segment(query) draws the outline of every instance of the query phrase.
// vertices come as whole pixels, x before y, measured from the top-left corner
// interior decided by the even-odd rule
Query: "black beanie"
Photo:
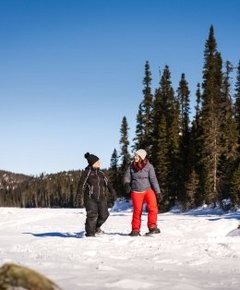
[[[98,157],[94,155],[89,153],[88,151],[84,156],[87,160],[89,165],[91,166],[96,162],[100,159]]]

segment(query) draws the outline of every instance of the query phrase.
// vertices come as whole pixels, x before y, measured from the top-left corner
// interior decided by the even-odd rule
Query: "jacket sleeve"
[[[153,168],[152,164],[150,164],[149,177],[150,183],[152,187],[156,194],[160,194],[161,192],[160,187],[155,173],[154,166]]]
[[[77,188],[76,199],[76,204],[77,206],[81,206],[83,205],[83,201],[84,189],[88,176],[88,172],[89,172],[88,170],[84,170],[81,174],[80,178],[78,182]]]

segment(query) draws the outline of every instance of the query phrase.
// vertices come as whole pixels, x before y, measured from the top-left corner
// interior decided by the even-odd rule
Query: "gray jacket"
[[[160,193],[160,189],[158,181],[156,177],[155,171],[153,165],[148,161],[144,168],[138,171],[134,170],[131,165],[129,167],[124,176],[124,184],[130,184],[131,188],[131,191],[135,191],[140,192],[144,191],[149,188],[152,188],[157,194]]]

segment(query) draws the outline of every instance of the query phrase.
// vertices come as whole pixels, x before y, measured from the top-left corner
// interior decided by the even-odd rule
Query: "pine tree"
[[[221,136],[220,140],[221,152],[219,160],[219,169],[218,167],[219,175],[219,184],[220,198],[222,199],[228,197],[229,193],[229,180],[231,176],[237,156],[237,146],[238,140],[237,125],[234,118],[234,109],[231,95],[230,90],[230,74],[233,70],[231,63],[227,60],[225,71],[223,75],[221,110],[220,124]]]
[[[237,163],[236,161],[236,166],[235,170],[234,170],[230,180],[230,197],[232,201],[233,205],[239,205],[240,203],[240,161],[239,159]]]
[[[136,122],[137,120],[136,131],[135,133],[136,137],[132,140],[135,141],[135,145],[134,143],[133,148],[135,150],[141,149],[139,148],[144,148],[144,137],[143,118],[143,114],[142,103],[140,103]]]
[[[177,90],[177,96],[180,108],[180,132],[182,137],[184,134],[188,135],[189,133],[189,125],[190,119],[189,121],[190,107],[190,100],[189,95],[190,97],[190,92],[188,86],[188,84],[185,78],[185,74],[184,73],[181,75],[181,79],[179,83],[179,86]]]
[[[161,87],[155,91],[153,106],[153,118],[154,124],[153,128],[152,139],[153,145],[151,154],[152,156],[152,162],[155,168],[156,174],[161,186],[161,190],[164,195],[168,195],[168,181],[167,179],[168,175],[169,161],[167,157],[168,152],[167,133],[167,127],[166,112],[167,102],[166,98],[164,99],[161,92]],[[160,83],[163,82],[163,78],[169,79],[168,78],[166,70],[164,74],[161,78]]]
[[[196,204],[197,206],[199,202],[198,201],[199,195],[198,197],[199,191],[199,177],[195,170],[193,169],[190,174],[188,179],[185,184],[185,187],[187,198],[184,203],[183,206],[184,206],[183,209],[187,209],[196,207]]]
[[[110,164],[110,168],[115,172],[117,172],[118,168],[118,161],[119,157],[116,149],[114,147],[114,150],[112,154]]]
[[[189,200],[190,198],[189,204],[195,206],[201,206],[204,200],[203,191],[203,186],[200,179],[201,171],[202,166],[201,165],[202,142],[203,129],[201,125],[201,117],[202,101],[202,97],[199,82],[197,85],[196,98],[195,115],[192,124],[190,134],[190,142],[189,149],[190,157],[189,155],[190,165],[190,173],[189,178],[187,182],[187,193]],[[197,183],[197,187],[194,186],[195,190],[194,195],[192,192],[189,196],[189,184],[193,184],[192,183],[196,184]],[[192,179],[197,180],[197,182],[192,182]]]
[[[119,162],[119,157],[116,149],[115,148],[112,154],[110,163],[110,167],[108,171],[109,177],[112,184],[117,193],[118,196],[121,196],[122,192],[121,193],[122,188],[121,183],[121,179],[119,167],[118,160]]]
[[[202,97],[203,99],[201,121],[201,125],[203,130],[201,163],[202,167],[201,177],[203,184],[203,188],[205,195],[205,199],[207,203],[211,202],[215,203],[218,199],[218,195],[219,177],[218,173],[219,159],[222,149],[220,145],[221,132],[222,102],[222,82],[223,78],[222,73],[222,61],[220,53],[217,50],[217,46],[214,34],[214,29],[211,25],[208,39],[206,42],[204,56],[205,60],[203,72],[203,84],[202,82],[203,92]]]
[[[189,97],[190,93],[187,82],[185,78],[185,74],[182,74],[177,91],[177,96],[179,105],[180,113],[180,125],[179,123],[180,131],[179,130],[180,138],[180,155],[179,166],[180,164],[179,179],[180,182],[179,187],[179,198],[183,204],[186,204],[187,195],[186,194],[186,183],[189,177],[190,173],[190,151],[189,153],[190,145],[190,130],[189,125],[190,121],[189,117],[190,111],[190,99]]]
[[[126,171],[130,163],[130,155],[128,149],[129,145],[128,134],[128,129],[129,131],[128,125],[127,118],[124,116],[122,120],[120,131],[121,135],[120,142],[120,151],[119,158],[121,162],[120,166],[119,167],[119,174],[120,176],[119,181],[119,185],[118,189],[121,195],[128,197],[128,196],[127,192],[126,194],[123,185],[123,178]]]
[[[235,117],[237,126],[238,136],[238,146],[240,149],[240,61],[239,61],[237,69],[237,77],[235,87]]]
[[[165,203],[167,209],[169,200],[175,200],[178,194],[179,170],[179,106],[174,96],[174,92],[171,83],[171,75],[168,66],[165,66],[163,73],[160,80],[160,86],[155,93],[153,107],[153,129],[152,140],[153,144],[152,151],[152,161],[155,167],[158,179],[159,179],[162,190],[166,198]]]
[[[181,202],[180,184],[180,169],[181,171],[180,164],[180,137],[179,132],[180,134],[179,121],[179,104],[177,100],[173,96],[173,101],[170,112],[168,126],[169,130],[168,131],[168,138],[169,144],[168,157],[170,162],[169,175],[169,184],[170,188],[171,196],[177,199]]]
[[[237,130],[237,124],[234,117],[234,107],[233,100],[231,96],[230,89],[231,84],[230,83],[230,74],[233,70],[233,68],[232,64],[228,61],[226,63],[226,67],[225,72],[223,76],[222,100],[221,105],[222,103],[222,119],[221,117],[222,124],[221,124],[223,139],[222,137],[223,143],[223,153],[226,157],[228,159],[231,157],[235,158],[236,156],[237,138],[238,133]]]
[[[151,145],[152,123],[152,115],[153,97],[151,91],[151,80],[152,82],[150,67],[148,60],[145,65],[145,75],[143,81],[144,88],[142,92],[143,92],[143,100],[139,106],[139,109],[137,117],[136,135],[134,148],[137,149],[141,148],[145,149],[148,153],[149,157],[150,156],[151,150]]]
[[[235,98],[234,111],[236,131],[236,141],[237,145],[236,150],[238,153],[236,157],[235,155],[235,159],[234,161],[234,157],[232,161],[228,166],[228,175],[226,176],[226,180],[231,184],[228,184],[230,188],[229,189],[229,195],[232,201],[233,205],[239,204],[240,200],[240,170],[239,161],[240,135],[240,60],[237,67],[237,76],[235,86],[235,92],[234,96]],[[224,197],[228,197],[227,195]],[[233,135],[232,133],[231,136]]]
[[[121,128],[120,131],[121,135],[120,142],[120,154],[121,166],[120,164],[121,172],[124,174],[128,167],[130,162],[130,156],[128,148],[129,147],[128,132],[129,129],[128,126],[127,118],[124,116],[122,120]]]

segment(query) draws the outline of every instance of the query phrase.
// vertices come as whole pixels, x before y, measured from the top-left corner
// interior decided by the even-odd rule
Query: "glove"
[[[124,186],[126,194],[129,195],[131,191],[131,188],[130,183],[125,183]]]

